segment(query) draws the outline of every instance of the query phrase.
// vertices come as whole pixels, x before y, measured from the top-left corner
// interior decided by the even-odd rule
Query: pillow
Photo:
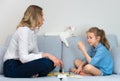
[[[120,47],[115,47],[111,49],[111,54],[113,58],[114,64],[114,66],[113,73],[120,74]]]
[[[3,57],[6,50],[6,48],[2,46],[0,46],[0,74],[4,73],[3,72]]]

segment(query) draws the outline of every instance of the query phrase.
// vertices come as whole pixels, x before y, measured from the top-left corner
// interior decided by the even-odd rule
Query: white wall
[[[27,6],[31,4],[35,4],[41,6],[44,10],[44,15],[45,21],[40,31],[40,34],[42,34],[46,32],[59,32],[64,31],[64,29],[68,26],[72,26],[76,27],[76,34],[84,34],[84,33],[89,27],[93,26],[97,26],[104,29],[107,35],[108,34],[116,34],[118,37],[119,42],[120,40],[120,36],[119,38],[120,32],[119,33],[120,22],[119,24],[120,18],[120,0],[0,0],[0,39],[0,44],[3,44],[7,36],[8,35],[14,32],[17,24],[18,24],[22,17],[25,10],[26,10]],[[120,41],[119,44],[120,46]]]

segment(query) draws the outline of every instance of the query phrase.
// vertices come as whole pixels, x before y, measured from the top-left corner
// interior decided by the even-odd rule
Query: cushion
[[[112,34],[113,35],[109,34],[106,36],[109,42],[110,46],[110,50],[115,47],[118,47],[118,41],[117,36]]]
[[[6,50],[6,48],[2,46],[0,46],[0,74],[4,73],[3,72],[3,57]]]
[[[111,49],[111,54],[113,58],[114,64],[114,66],[113,73],[120,74],[120,47],[115,47]]]
[[[44,36],[38,35],[38,40],[37,38],[38,42],[38,47],[40,52],[46,52],[52,54],[60,59],[61,59],[61,47],[62,49],[61,45],[61,41],[59,37],[57,36]],[[60,68],[58,67],[56,67],[54,71],[59,71]]]

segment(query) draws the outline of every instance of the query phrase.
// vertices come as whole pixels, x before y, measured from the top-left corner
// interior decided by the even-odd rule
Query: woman
[[[43,15],[43,9],[41,7],[34,5],[30,5],[25,12],[23,17],[21,21],[18,25],[16,31],[13,35],[8,48],[4,57],[4,68],[3,66],[4,71],[4,75],[7,77],[15,77],[15,78],[19,77],[23,78],[28,77],[38,77],[45,76],[50,72],[57,66],[59,66],[63,64],[61,60],[51,54],[42,52],[38,52],[36,36],[36,31],[38,31],[42,25],[44,20]]]

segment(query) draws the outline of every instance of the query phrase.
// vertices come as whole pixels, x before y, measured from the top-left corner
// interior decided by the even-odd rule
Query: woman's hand
[[[63,66],[63,62],[58,58],[52,55],[51,55],[49,59],[50,59],[54,62],[54,66]]]
[[[43,57],[46,57],[53,61],[55,67],[58,66],[62,65],[60,66],[64,67],[63,64],[62,60],[61,60],[53,55],[48,53],[43,53]]]

